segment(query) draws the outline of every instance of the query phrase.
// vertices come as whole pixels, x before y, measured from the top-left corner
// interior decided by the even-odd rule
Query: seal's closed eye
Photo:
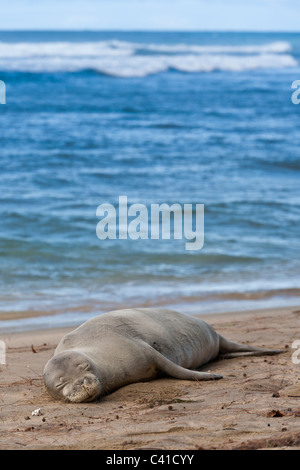
[[[60,382],[55,385],[56,388],[59,389],[63,388],[66,384],[67,383],[65,380],[64,382]]]

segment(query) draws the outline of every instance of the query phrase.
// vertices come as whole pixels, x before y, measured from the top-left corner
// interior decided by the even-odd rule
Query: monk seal
[[[232,342],[219,335],[209,324],[198,318],[172,310],[159,308],[134,308],[108,312],[87,321],[73,331],[65,335],[58,344],[53,356],[46,364],[43,377],[46,388],[54,398],[74,403],[91,401],[127,384],[150,380],[164,374],[180,379],[193,380],[211,380],[223,378],[218,374],[194,370],[220,356],[235,357],[239,355],[251,355],[276,354],[283,351],[255,347]]]

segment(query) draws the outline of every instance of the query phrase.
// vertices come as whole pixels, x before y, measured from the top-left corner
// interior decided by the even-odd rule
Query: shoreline
[[[1,414],[0,449],[79,449],[131,450],[144,449],[190,449],[194,450],[207,449],[300,448],[300,420],[299,416],[300,380],[300,365],[293,364],[291,357],[294,350],[290,348],[294,340],[299,339],[300,305],[294,307],[200,315],[198,316],[212,324],[219,333],[232,340],[265,347],[285,348],[286,352],[277,356],[253,357],[217,360],[201,368],[221,374],[225,377],[221,381],[195,382],[165,378],[128,385],[93,403],[69,404],[56,401],[49,396],[43,385],[42,374],[45,363],[51,357],[60,338],[74,327],[56,328],[3,334],[0,338],[6,342],[6,365],[0,365],[1,382],[0,386]],[[32,416],[32,411],[41,407],[42,416]]]
[[[233,305],[231,304],[220,307],[221,301],[214,296],[211,299],[213,303],[211,307],[207,310],[207,302],[203,302],[203,298],[195,297],[175,299],[173,302],[167,301],[155,303],[151,302],[145,302],[124,304],[120,305],[120,302],[105,302],[101,304],[86,304],[68,309],[56,308],[49,310],[33,310],[0,312],[0,334],[19,332],[43,330],[46,329],[75,327],[87,320],[110,311],[126,308],[136,308],[140,307],[147,308],[156,307],[172,309],[196,316],[211,318],[217,315],[226,315],[233,314],[240,315],[257,311],[274,311],[287,308],[292,309],[297,309],[300,304],[298,297],[293,296],[289,298],[280,297],[274,298],[269,304],[267,300],[259,301],[260,297],[257,292],[255,296],[255,301],[250,300],[246,301],[247,295],[235,293],[230,295],[237,303]],[[200,304],[202,311],[198,312]],[[222,294],[226,298],[229,294]],[[279,305],[275,307],[274,304]]]

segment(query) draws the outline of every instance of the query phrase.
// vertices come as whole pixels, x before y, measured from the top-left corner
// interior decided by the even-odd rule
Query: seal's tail
[[[231,358],[243,356],[253,356],[274,355],[279,354],[285,352],[285,350],[279,349],[271,349],[256,347],[235,342],[228,340],[220,335],[219,336],[220,340],[219,353],[223,358]]]

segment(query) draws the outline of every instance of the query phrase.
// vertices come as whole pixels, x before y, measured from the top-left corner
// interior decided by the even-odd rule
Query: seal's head
[[[101,393],[101,385],[98,376],[97,366],[93,362],[86,354],[75,350],[66,350],[53,356],[46,365],[44,371],[44,381],[47,390],[54,398],[76,403],[91,401],[97,398]]]

